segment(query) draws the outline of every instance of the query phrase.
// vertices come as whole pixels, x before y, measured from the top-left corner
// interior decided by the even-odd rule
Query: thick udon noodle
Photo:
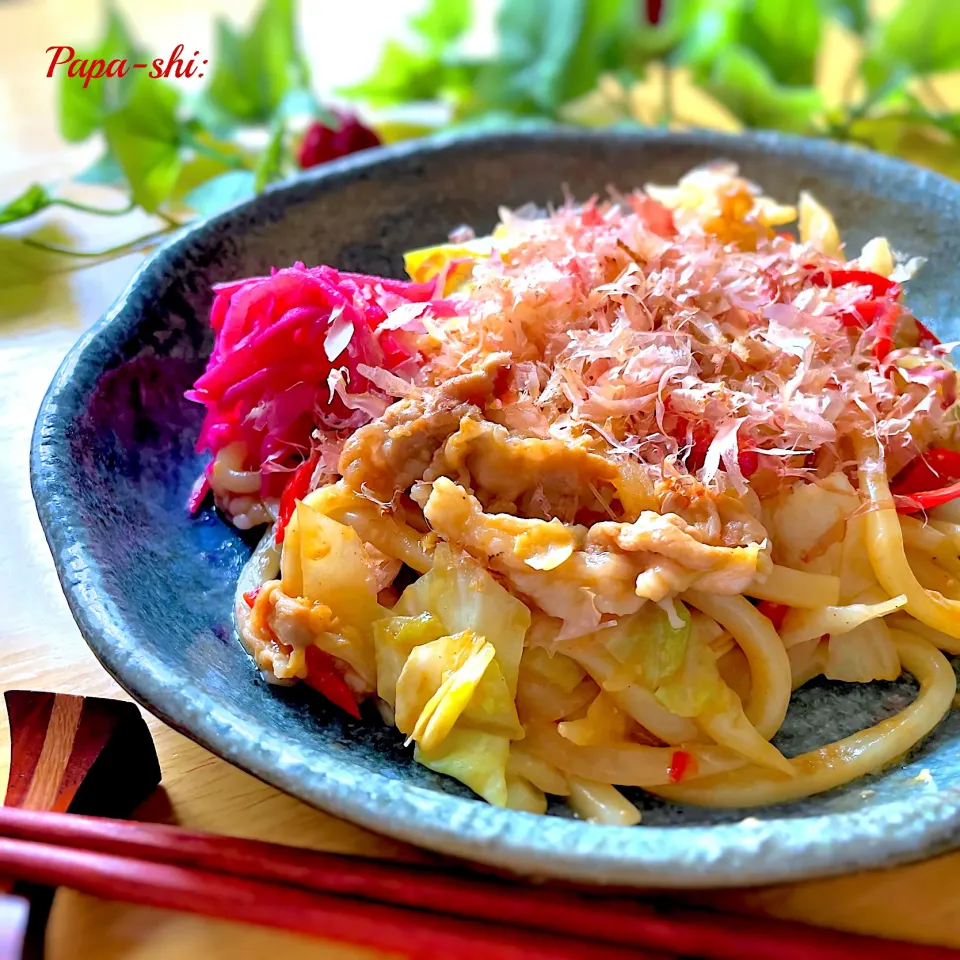
[[[682,670],[694,670],[694,645],[704,659],[699,669],[720,671],[711,702],[671,710],[672,701],[611,653],[599,628],[568,637],[537,606],[495,549],[483,555],[476,530],[502,514],[475,506],[458,534],[437,531],[427,518],[438,513],[421,470],[400,508],[334,477],[324,479],[299,506],[280,550],[272,527],[239,582],[236,606],[239,631],[268,680],[287,683],[307,675],[305,649],[313,644],[349,664],[346,677],[358,694],[376,690],[382,713],[389,723],[411,708],[401,695],[399,677],[415,658],[416,644],[388,670],[377,656],[350,651],[357,634],[341,628],[346,612],[321,594],[294,612],[310,629],[281,620],[286,632],[278,636],[278,598],[301,600],[309,573],[303,538],[327,531],[313,546],[336,555],[344,548],[333,528],[354,531],[349,547],[388,582],[371,617],[442,620],[446,641],[427,633],[423,644],[458,640],[460,646],[428,692],[416,725],[403,731],[418,742],[418,760],[460,778],[492,802],[542,813],[548,795],[564,796],[580,815],[605,823],[636,824],[640,813],[614,787],[639,787],[675,802],[722,807],[751,807],[794,800],[842,785],[891,763],[929,733],[950,708],[957,684],[945,653],[960,654],[960,509],[951,503],[922,517],[898,516],[889,485],[888,467],[876,438],[865,428],[855,438],[859,492],[848,494],[833,543],[838,560],[832,573],[811,564],[769,563],[733,594],[699,587],[696,578],[659,605],[673,621],[682,605],[693,619]],[[901,667],[920,684],[916,699],[896,715],[851,736],[787,760],[770,742],[783,723],[793,689],[822,672],[837,671],[847,649],[811,633],[820,623],[841,623],[837,637],[853,633],[852,616],[881,630],[887,661],[874,669],[877,676],[894,676]],[[450,624],[450,601],[430,597],[428,587],[409,593],[435,573],[438,542],[468,556],[467,591],[506,590],[534,611],[509,664],[495,638],[481,636],[475,622]],[[221,450],[210,476],[222,503],[234,500],[243,527],[276,515],[277,503],[255,502],[259,475],[243,468],[242,450]],[[500,686],[519,709],[510,724],[486,714],[463,720],[491,661]],[[554,568],[559,576],[575,551],[554,526],[555,539],[529,554],[527,581],[540,585]],[[515,517],[505,517],[514,544],[545,531]],[[389,582],[402,566],[416,583],[401,598]],[[755,601],[787,607],[787,617],[780,629]],[[467,676],[477,654],[489,640],[497,649],[482,661],[479,680]],[[834,229],[822,210],[818,228],[828,244]],[[442,715],[456,696],[461,697],[452,720]],[[882,262],[886,246],[874,243],[870,249]],[[883,617],[863,612],[871,605],[882,604]],[[852,530],[862,531],[862,541],[846,539]]]

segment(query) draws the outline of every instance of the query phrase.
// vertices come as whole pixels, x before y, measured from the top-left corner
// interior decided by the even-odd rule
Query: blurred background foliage
[[[552,125],[737,129],[760,128],[839,139],[893,154],[960,179],[960,0],[574,0],[425,0],[400,37],[388,41],[371,76],[320,101],[312,78],[324,65],[310,62],[303,50],[296,0],[263,0],[245,28],[218,18],[208,74],[199,86],[149,78],[144,72],[100,80],[57,72],[60,132],[68,143],[100,143],[100,157],[66,184],[35,184],[0,206],[1,283],[10,284],[146,248],[196,215],[211,214],[303,169],[380,143],[451,129]],[[63,243],[40,214],[53,208],[103,216],[147,215],[150,230],[106,249],[90,250]],[[154,56],[111,2],[107,2],[100,41],[78,51],[77,59],[148,61]],[[105,203],[90,204],[81,185],[109,186]]]
[[[411,43],[388,43],[376,72],[363,83],[343,92],[353,100],[387,111],[412,102],[432,101],[445,105],[444,123],[455,125],[501,125],[526,120],[594,126],[664,124],[674,128],[709,126],[730,130],[752,127],[851,141],[924,164],[952,176],[960,176],[960,112],[939,91],[951,87],[950,71],[960,71],[960,0],[910,0],[872,4],[859,0],[522,0],[503,3],[496,21],[494,49],[485,57],[470,56],[463,47],[472,25],[471,0],[437,0],[411,22]],[[415,132],[400,125],[397,134]]]

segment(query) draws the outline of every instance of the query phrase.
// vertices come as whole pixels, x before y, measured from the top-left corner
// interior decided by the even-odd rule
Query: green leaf
[[[697,81],[703,84],[709,75],[712,65],[723,52],[738,43],[744,0],[687,0],[685,6],[688,19],[682,41],[676,53],[676,61],[690,66]]]
[[[629,0],[594,0],[588,4],[583,30],[574,53],[572,69],[567,72],[564,99],[568,100],[595,89],[602,74],[621,72],[632,64],[633,48],[629,40],[634,34],[652,32],[652,28],[639,14],[639,5]]]
[[[297,42],[294,20],[295,0],[265,0],[247,33],[237,29],[223,18],[217,18],[215,30],[215,49],[211,58],[215,65],[212,78],[203,95],[205,112],[236,124],[259,124],[268,123],[290,90],[305,87],[307,83],[306,70]]]
[[[471,17],[471,0],[429,0],[425,9],[419,14],[411,18],[410,26],[427,44],[429,50],[442,52],[446,46],[460,39],[470,25]]]
[[[295,18],[296,0],[266,0],[247,37],[248,66],[250,57],[261,64],[257,82],[262,104],[273,113],[289,91],[297,86],[304,86],[303,66],[298,45]]]
[[[100,185],[116,185],[121,183],[125,180],[123,169],[109,150],[105,150],[99,158],[78,174],[72,178],[75,182]]]
[[[776,82],[788,85],[805,86],[813,84],[817,53],[821,44],[823,23],[819,0],[751,0],[744,9],[740,25],[740,42],[751,50],[765,63]]]
[[[176,183],[170,195],[171,201],[184,201],[189,194],[206,182],[235,169],[233,165],[208,155],[195,154],[184,158]]]
[[[218,17],[215,22],[215,36],[213,57],[215,65],[212,77],[201,98],[200,111],[216,114],[222,121],[245,120],[258,112],[255,92],[246,90],[245,47],[243,38],[225,18]]]
[[[502,6],[498,22],[499,56],[479,70],[475,85],[477,96],[474,110],[493,110],[556,117],[561,106],[594,90],[603,74],[620,72],[637,61],[636,39],[641,30],[637,5],[631,0],[516,0]]]
[[[869,57],[881,69],[903,65],[922,75],[960,67],[960,0],[904,0],[889,18],[876,24],[868,46]]]
[[[83,141],[101,127],[106,113],[122,105],[130,91],[132,76],[92,79],[85,88],[85,78],[78,76],[70,77],[64,67],[59,67],[60,75],[59,98],[59,121],[61,134],[70,142]],[[132,70],[132,63],[146,57],[136,43],[119,11],[111,4],[108,8],[106,32],[96,48],[76,51],[76,59],[102,59],[108,64],[113,60],[127,60],[127,66]]]
[[[175,185],[182,165],[180,128],[177,117],[177,108],[180,95],[178,89],[161,81],[140,74],[133,82],[129,101],[122,107],[108,115],[104,121],[104,129],[109,149],[122,168],[129,183],[133,200],[150,212],[154,212],[170,195]]]
[[[472,86],[478,65],[464,60],[457,51],[457,43],[471,23],[471,0],[430,0],[423,12],[411,19],[410,26],[420,42],[412,48],[391,39],[385,43],[377,66],[372,75],[360,83],[337,91],[344,96],[382,107],[412,102],[443,100],[456,106],[472,96]],[[328,124],[322,116],[317,118]]]
[[[960,178],[960,114],[951,114],[925,117],[919,113],[914,117],[893,115],[864,118],[856,121],[851,125],[849,133],[851,138],[876,150],[902,157],[916,164],[927,167],[954,178]]]
[[[384,46],[378,66],[371,77],[351,87],[344,88],[338,91],[345,96],[367,102],[375,106],[388,106],[399,103],[424,101],[438,99],[444,89],[445,71],[443,64],[434,56],[412,51],[393,40],[388,40]]]
[[[960,140],[960,112],[952,112],[948,113],[929,115],[929,123],[935,128],[953,138]],[[958,161],[960,161],[960,156],[957,157]]]
[[[31,216],[51,205],[54,201],[46,188],[38,184],[32,184],[22,194],[0,207],[0,225],[11,223]]]
[[[867,0],[827,0],[827,6],[828,12],[847,28],[859,34],[866,32],[870,22],[870,18]]]
[[[221,174],[201,184],[184,197],[185,204],[203,216],[208,216],[255,195],[255,175],[253,171],[235,170]]]
[[[802,133],[809,131],[816,116],[823,110],[821,94],[814,88],[783,87],[776,83],[764,63],[752,51],[732,46],[720,55],[714,64],[706,87],[709,92],[748,126]]]
[[[564,96],[565,74],[573,58],[586,17],[586,0],[522,0],[503,5],[498,24],[501,56],[510,73],[504,86],[505,107],[513,100],[519,103],[528,97],[539,110],[551,115],[569,96]]]
[[[667,5],[668,23],[679,41],[675,60],[690,66],[698,83],[706,83],[718,60],[724,58],[729,50],[737,46],[749,49],[765,67],[775,81],[783,84],[805,86],[813,82],[816,59],[822,36],[823,24],[821,3],[828,0],[681,0],[675,6]]]

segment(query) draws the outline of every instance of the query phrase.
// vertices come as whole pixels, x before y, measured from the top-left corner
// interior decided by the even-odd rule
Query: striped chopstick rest
[[[10,722],[11,750],[10,774],[4,805],[26,809],[81,813],[100,816],[126,817],[160,782],[160,768],[150,733],[136,705],[123,701],[32,691],[14,690],[3,693]]]
[[[150,733],[136,705],[128,702],[39,691],[11,690],[4,693],[10,728],[10,771],[4,803],[5,807],[48,812],[67,812],[125,818],[154,791],[162,775]],[[0,875],[0,960],[19,960],[26,956],[42,956],[43,937],[54,891],[54,887],[13,881]]]

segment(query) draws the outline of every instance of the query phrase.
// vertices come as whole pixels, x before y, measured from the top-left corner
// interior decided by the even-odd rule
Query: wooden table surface
[[[28,285],[0,288],[0,546],[0,570],[10,591],[0,629],[4,685],[124,698],[125,694],[98,664],[77,631],[59,587],[34,508],[28,484],[28,447],[37,406],[60,361],[84,328],[98,318],[123,287],[140,258],[136,256]],[[95,153],[95,147],[66,147],[56,133],[54,81],[46,79],[46,46],[89,42],[98,30],[99,4],[96,0],[0,0],[0,199],[10,197],[36,178],[50,183],[81,168]],[[163,794],[151,802],[152,812],[191,827],[339,851],[400,857],[416,855],[411,849],[309,808],[222,761],[149,716],[163,770]],[[677,895],[734,910],[767,914],[880,935],[960,946],[960,898],[956,893],[960,853],[898,869],[766,888]],[[51,960],[182,958],[363,957],[375,954],[248,926],[122,905],[60,891],[49,928],[48,955]],[[377,56],[370,25],[386,37],[401,22],[416,0],[354,0],[349,4],[312,0],[304,3],[308,52],[320,66],[321,87],[361,77]],[[241,18],[253,8],[252,0],[167,0],[157,3],[121,2],[149,46],[161,52],[179,42],[209,50],[212,14],[224,11]],[[75,242],[108,245],[138,233],[138,225],[78,221],[69,219]]]

